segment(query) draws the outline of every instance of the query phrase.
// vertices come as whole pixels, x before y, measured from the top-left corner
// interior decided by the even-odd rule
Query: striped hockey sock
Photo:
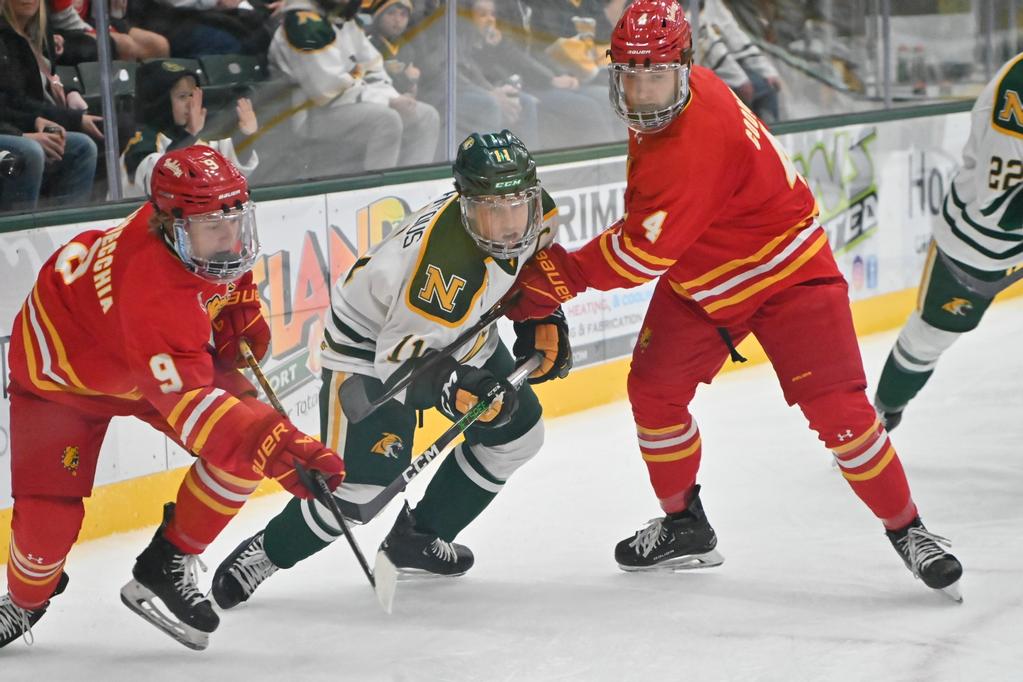
[[[197,459],[186,475],[179,489],[173,518],[164,532],[165,537],[183,552],[199,555],[215,539],[227,524],[237,513],[251,494],[257,488],[259,481],[238,477],[208,463],[201,459]]]

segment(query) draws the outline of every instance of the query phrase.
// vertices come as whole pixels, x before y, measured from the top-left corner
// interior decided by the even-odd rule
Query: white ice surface
[[[700,391],[693,409],[703,432],[702,497],[727,562],[719,568],[681,574],[624,574],[612,560],[613,545],[659,513],[636,449],[628,404],[614,404],[552,422],[544,450],[514,478],[487,512],[458,539],[473,548],[478,563],[463,579],[399,585],[394,615],[384,615],[344,541],[265,583],[251,602],[225,614],[207,652],[189,652],[120,605],[117,592],[152,531],[125,534],[75,547],[67,564],[72,583],[35,629],[35,646],[17,642],[0,651],[0,680],[209,680],[500,681],[741,680],[1023,680],[1023,430],[1019,390],[1023,300],[994,306],[983,325],[952,348],[893,436],[925,520],[932,531],[949,536],[965,568],[962,606],[927,589],[902,566],[877,523],[831,466],[829,454],[806,427],[799,411],[786,406],[768,365],[727,375]],[[205,555],[212,569],[239,541],[262,526],[287,500],[279,494],[251,502]],[[869,379],[876,380],[895,333],[866,338],[863,348]],[[370,557],[398,510],[394,505],[379,520],[355,532]]]

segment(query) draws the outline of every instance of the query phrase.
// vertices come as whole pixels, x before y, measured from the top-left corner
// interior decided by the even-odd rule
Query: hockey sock
[[[917,514],[902,465],[885,429],[861,389],[827,394],[801,404],[802,409],[819,437],[832,452],[843,476],[856,494],[884,524],[887,529],[898,529],[909,523]]]
[[[239,477],[216,467],[201,459],[197,459],[186,475],[178,491],[174,515],[163,535],[181,551],[192,554],[199,554],[213,541],[244,504],[250,494],[255,491],[259,481]]]
[[[890,411],[899,411],[907,405],[925,385],[933,373],[933,369],[922,371],[915,371],[899,362],[894,350],[888,357],[877,386],[876,403]]]
[[[443,462],[429,485],[423,498],[415,509],[416,529],[433,532],[443,540],[450,542],[484,510],[503,487],[504,481],[499,480],[485,469],[469,448],[463,442]]]
[[[67,554],[77,538],[84,515],[84,508],[81,498],[20,496],[15,499],[12,522],[12,531],[7,570],[8,590],[14,605],[31,610],[40,607],[50,598],[60,578]]]
[[[300,561],[325,548],[343,534],[329,510],[317,501],[292,498],[283,510],[268,523],[264,532],[264,548],[269,559],[280,568],[290,568]]]
[[[636,424],[639,447],[647,468],[652,485],[662,508],[668,514],[685,510],[694,487],[701,458],[701,438],[695,422],[687,412],[688,421],[669,425]]]

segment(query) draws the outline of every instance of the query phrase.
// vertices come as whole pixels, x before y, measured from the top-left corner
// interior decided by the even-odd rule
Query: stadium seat
[[[213,86],[242,85],[250,84],[265,79],[265,71],[258,57],[247,55],[207,55],[200,58],[200,62],[208,80],[208,84]]]
[[[112,79],[113,93],[115,97],[134,95],[134,80],[137,63],[115,59],[112,63]],[[101,91],[101,83],[100,64],[96,62],[84,62],[77,65],[77,70],[83,90],[83,95],[87,98],[94,97],[98,98]]]

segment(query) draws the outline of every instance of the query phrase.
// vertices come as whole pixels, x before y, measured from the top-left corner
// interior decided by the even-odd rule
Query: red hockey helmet
[[[627,8],[612,32],[610,54],[610,100],[617,114],[635,131],[648,133],[660,131],[668,126],[684,108],[689,96],[689,73],[692,55],[692,32],[682,8],[675,0],[638,0]]]
[[[205,145],[196,145],[167,153],[158,160],[151,177],[151,199],[158,210],[173,217],[172,239],[175,252],[189,270],[206,279],[220,283],[233,281],[252,268],[259,254],[259,246],[254,207],[250,199],[247,181],[237,168],[217,151]]]

